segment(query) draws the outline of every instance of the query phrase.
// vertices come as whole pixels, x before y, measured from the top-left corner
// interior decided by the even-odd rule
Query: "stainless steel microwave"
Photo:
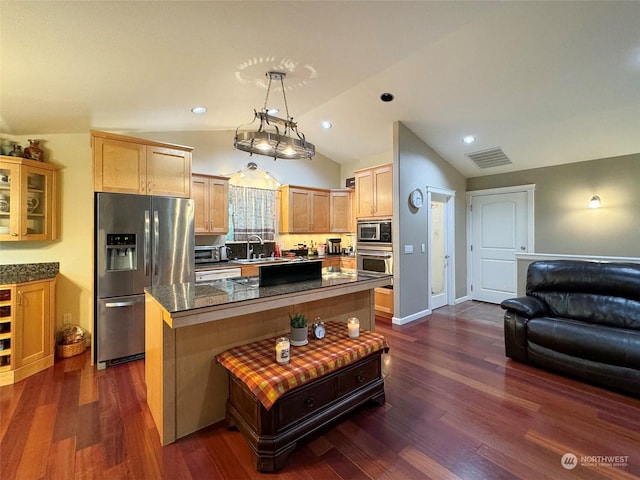
[[[373,221],[370,220],[366,221],[361,221],[357,222],[357,242],[373,243],[386,243],[391,244],[392,240],[391,227],[391,220],[379,220]]]

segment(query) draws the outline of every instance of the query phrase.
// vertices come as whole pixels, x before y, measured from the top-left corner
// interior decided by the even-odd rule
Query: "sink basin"
[[[254,287],[259,287],[259,278],[257,277],[243,277],[239,278],[235,278],[231,279],[231,281],[237,284],[242,285],[249,287],[256,288]]]
[[[290,261],[279,257],[264,257],[266,258],[244,259],[239,259],[231,260],[230,263],[232,262],[238,264],[248,264],[269,263],[269,264],[276,263],[284,263]]]

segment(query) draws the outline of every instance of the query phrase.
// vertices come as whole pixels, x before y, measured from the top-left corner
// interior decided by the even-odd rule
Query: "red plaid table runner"
[[[327,334],[323,340],[309,339],[308,345],[297,347],[291,346],[290,364],[278,365],[275,360],[275,343],[276,337],[236,347],[219,354],[216,359],[221,365],[243,382],[268,411],[281,395],[308,382],[345,366],[386,347],[384,336],[370,331],[361,330],[359,338],[355,339],[348,338],[347,323],[329,322],[325,325]]]

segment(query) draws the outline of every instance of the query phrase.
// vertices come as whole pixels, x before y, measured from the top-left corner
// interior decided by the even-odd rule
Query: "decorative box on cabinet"
[[[99,192],[109,192],[189,198],[191,194],[191,147],[168,144],[104,132],[91,130],[94,167],[94,191]]]
[[[356,218],[373,218],[386,217],[390,218],[392,214],[393,174],[393,168],[392,164],[388,164],[365,169],[357,170],[354,172],[356,185]]]
[[[55,239],[57,235],[56,222],[56,195],[57,173],[58,167],[52,164],[18,157],[0,156],[0,179],[5,180],[0,182],[0,241],[43,240]]]
[[[280,192],[281,202],[280,231],[283,233],[326,233],[330,231],[330,191],[325,189],[318,189],[286,185],[281,187]]]
[[[195,234],[225,234],[228,232],[229,186],[229,179],[226,177],[196,174],[192,174],[192,181],[191,194],[195,204],[194,226]]]
[[[0,340],[3,344],[3,348],[0,352],[0,386],[12,384],[54,365],[54,357],[55,279],[48,279],[31,282],[8,285],[0,285]]]

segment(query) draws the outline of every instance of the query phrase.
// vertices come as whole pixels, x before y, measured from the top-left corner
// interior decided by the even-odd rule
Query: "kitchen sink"
[[[291,261],[280,257],[263,257],[265,258],[245,259],[238,259],[232,260],[228,263],[245,264],[253,264],[266,263],[270,264],[277,263],[285,263]]]
[[[241,285],[252,288],[256,288],[259,287],[259,277],[243,277],[239,278],[229,279],[233,282],[239,285]]]

